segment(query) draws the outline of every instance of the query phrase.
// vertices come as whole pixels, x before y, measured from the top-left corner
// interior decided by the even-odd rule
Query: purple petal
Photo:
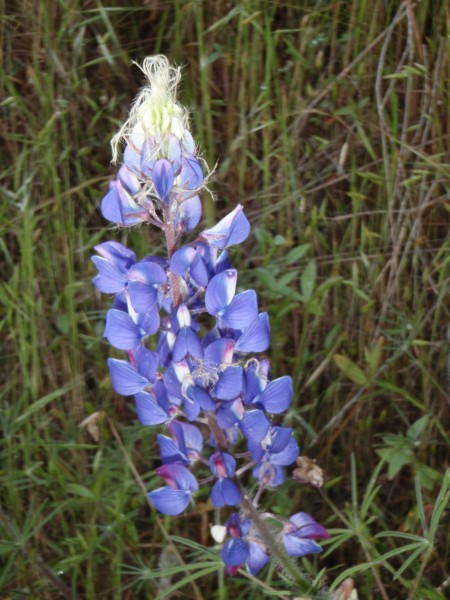
[[[220,400],[232,400],[241,394],[243,379],[242,380],[243,372],[242,367],[236,366],[231,366],[224,370],[219,376],[219,378],[213,390],[213,395]]]
[[[92,282],[99,291],[103,293],[118,293],[125,289],[126,282],[126,278],[124,274],[118,270],[116,266],[112,264],[105,258],[98,256],[94,256],[90,258],[94,263],[99,271],[97,275],[93,278]]]
[[[172,166],[168,160],[164,159],[160,159],[154,165],[152,173],[152,177],[156,192],[161,200],[166,201],[167,197],[171,190],[174,182],[174,174]]]
[[[203,349],[198,338],[192,329],[188,327],[183,327],[177,334],[173,350],[173,359],[176,363],[180,361],[187,355],[188,355],[194,358],[203,358]]]
[[[184,361],[178,362],[180,363],[171,362],[169,366],[166,370],[163,377],[164,383],[167,391],[169,395],[174,396],[179,398],[183,398],[181,391],[181,384],[184,378],[190,376],[190,370],[188,364]]]
[[[221,322],[227,327],[234,329],[243,330],[258,318],[257,296],[254,290],[249,290],[235,296],[225,311],[221,316]]]
[[[187,391],[187,395],[198,403],[202,410],[207,411],[214,411],[216,407],[216,404],[209,394],[209,393],[197,386],[191,386]]]
[[[165,271],[159,264],[150,260],[143,260],[131,267],[128,272],[128,281],[135,281],[150,285],[161,285],[165,283],[167,279]]]
[[[220,255],[216,262],[215,267],[216,274],[223,271],[223,270],[231,268],[231,264],[229,258],[229,254],[228,250],[223,250],[220,254]],[[215,250],[217,253],[217,249],[210,247],[211,251]]]
[[[116,241],[108,241],[94,246],[94,250],[101,256],[106,259],[119,270],[125,273],[130,267],[134,265],[136,261],[136,257],[135,253]]]
[[[140,392],[135,395],[136,410],[139,421],[144,425],[156,425],[164,423],[169,420],[169,416],[159,405],[152,395],[146,392]]]
[[[266,384],[269,374],[270,364],[268,360],[263,360],[257,362],[253,361],[245,370],[245,385],[244,402],[246,405],[250,404],[254,397],[260,394]]]
[[[120,181],[125,189],[129,194],[134,195],[140,191],[141,187],[138,179],[132,171],[124,164],[119,170],[117,176]]]
[[[229,453],[225,452],[217,451],[210,457],[209,462],[210,467],[211,471],[215,477],[224,478],[231,477],[234,475],[236,467],[236,462],[234,458]]]
[[[228,429],[232,427],[241,420],[233,412],[230,407],[231,403],[227,403],[227,405],[222,404],[222,406],[218,408],[217,413],[217,423],[221,429]]]
[[[194,421],[198,416],[200,412],[200,406],[195,397],[188,397],[184,399],[184,407],[187,419],[190,421]]]
[[[326,539],[330,538],[328,531],[323,526],[318,523],[309,515],[303,512],[299,512],[290,517],[286,527],[289,527],[292,522],[296,528],[295,535],[305,538]]]
[[[277,414],[284,412],[291,404],[293,393],[292,379],[288,376],[284,376],[268,383],[263,392],[253,400],[253,403],[262,405],[267,412]]]
[[[246,438],[254,442],[261,442],[264,438],[269,430],[270,422],[262,411],[258,410],[250,410],[245,413],[243,418],[240,423],[241,430]]]
[[[194,425],[178,421],[173,421],[168,427],[177,440],[181,449],[182,446],[182,438],[186,448],[185,452],[189,452],[189,450],[193,450],[201,454],[203,447],[203,436],[200,430]]]
[[[163,478],[172,487],[185,490],[189,490],[193,492],[198,491],[198,485],[197,481],[188,468],[183,465],[176,463],[164,465],[156,469],[157,474]]]
[[[175,219],[175,228],[188,232],[192,231],[198,224],[201,218],[202,212],[202,205],[200,196],[196,195],[183,201],[178,207]]]
[[[293,535],[284,535],[283,540],[284,546],[288,555],[291,556],[304,556],[308,554],[321,552],[322,548],[318,544],[312,540],[308,539],[298,538]]]
[[[123,224],[123,220],[122,215],[120,198],[115,185],[112,186],[108,192],[103,198],[101,202],[101,212],[104,218],[114,223],[119,224]]]
[[[270,442],[268,445],[268,449],[272,454],[279,453],[284,450],[292,438],[292,428],[290,428],[277,426],[270,429]]]
[[[128,143],[125,148],[123,160],[125,164],[137,174],[140,175],[140,170],[139,166],[140,162],[140,156],[142,147],[146,138],[142,125],[139,121],[134,127],[132,132],[128,139]]]
[[[247,568],[251,575],[254,575],[260,571],[267,563],[270,559],[269,555],[265,552],[261,544],[254,542],[250,541],[248,544],[249,552],[249,556],[247,560]]]
[[[114,223],[122,225],[128,226],[140,223],[147,218],[147,211],[136,203],[128,192],[124,188],[119,180],[113,182],[110,190],[103,199],[101,205],[101,211],[104,217]]]
[[[220,508],[226,504],[223,497],[222,486],[223,478],[216,481],[211,489],[211,502],[214,508]]]
[[[131,303],[135,311],[139,313],[149,313],[155,306],[158,298],[157,291],[154,287],[148,285],[137,281],[132,281],[128,284],[128,288]]]
[[[181,183],[183,187],[189,190],[194,190],[198,188],[201,184],[203,180],[203,174],[200,165],[197,160],[190,158],[183,158],[182,162],[181,179]]]
[[[180,490],[167,487],[163,487],[149,493],[148,496],[155,508],[162,513],[171,516],[175,516],[183,512],[188,505],[191,498],[191,492],[186,490]]]
[[[144,390],[149,384],[149,380],[137,372],[135,368],[127,361],[109,358],[108,361],[113,389],[119,394],[125,396],[133,395]]]
[[[265,461],[257,465],[253,472],[254,477],[266,486],[274,487],[283,483],[285,480],[284,472],[282,466],[274,465],[269,462]]]
[[[253,442],[252,440],[248,440],[248,449],[253,459],[257,463],[261,461],[266,452],[264,448],[262,447],[261,442]]]
[[[138,175],[140,174],[140,155],[132,145],[128,144],[125,147],[123,157],[124,166],[128,168],[133,172]]]
[[[158,306],[154,305],[148,312],[144,313],[138,313],[138,317],[137,322],[140,328],[144,330],[148,335],[152,335],[158,331],[160,327],[160,316]]]
[[[219,508],[225,505],[234,506],[240,504],[241,496],[239,489],[235,483],[227,478],[216,480],[211,491],[211,502],[215,508]]]
[[[236,269],[229,269],[222,272],[213,277],[206,288],[205,299],[205,305],[208,313],[214,316],[227,307],[230,303],[234,296],[236,287],[237,273]]]
[[[208,271],[203,259],[198,253],[194,259],[190,268],[189,273],[192,280],[198,287],[206,288],[210,279]]]
[[[221,338],[216,340],[208,345],[205,351],[205,360],[212,365],[231,364],[233,357],[233,353],[235,346],[235,341],[229,338]]]
[[[180,462],[188,464],[188,458],[180,449],[171,438],[160,434],[158,434],[157,439],[160,449],[160,453],[163,464],[168,464],[176,462]]]
[[[236,208],[213,227],[202,232],[201,235],[208,243],[217,248],[223,249],[229,246],[241,243],[247,238],[250,231],[250,225],[243,212],[243,207],[239,204]]]
[[[170,260],[170,269],[172,273],[179,276],[183,276],[190,267],[194,259],[197,255],[197,251],[191,246],[185,246],[175,251]]]
[[[145,376],[149,381],[153,383],[156,378],[157,364],[157,354],[143,346],[139,346],[134,353],[137,369],[141,375]]]
[[[222,559],[227,566],[239,566],[244,563],[245,563],[248,558],[249,554],[248,544],[241,539],[237,538],[227,540],[222,550],[221,555]]]
[[[143,336],[140,330],[128,313],[115,309],[111,309],[107,311],[106,320],[104,335],[113,347],[123,350],[131,350],[138,347]]]
[[[241,498],[241,494],[239,489],[236,483],[227,478],[222,480],[222,494],[224,499],[224,503],[229,506],[232,506],[240,504]]]
[[[239,338],[236,343],[236,350],[240,352],[262,352],[268,348],[270,341],[270,330],[268,316],[266,312],[259,314],[257,321],[256,319],[244,332]]]
[[[281,451],[277,453],[271,453],[270,462],[274,465],[280,465],[285,466],[294,463],[299,455],[299,448],[297,443],[292,437],[289,442],[285,448]]]

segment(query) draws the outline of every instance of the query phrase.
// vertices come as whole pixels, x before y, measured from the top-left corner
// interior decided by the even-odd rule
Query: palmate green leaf
[[[430,415],[425,415],[419,419],[412,424],[408,429],[406,434],[407,438],[408,438],[416,442],[424,431],[430,419]]]
[[[417,477],[419,478],[422,486],[423,487],[428,490],[432,490],[433,487],[436,481],[440,478],[441,474],[436,470],[426,465],[419,463],[416,460],[414,464]]]
[[[334,354],[333,359],[338,368],[350,379],[354,382],[361,386],[367,384],[368,378],[364,371],[349,358],[343,355],[339,354]]]
[[[391,449],[393,450],[387,450],[388,454],[388,458],[384,457],[388,462],[388,479],[391,480],[398,474],[402,467],[410,463],[411,463],[412,457],[411,453],[405,452],[401,450]]]
[[[428,549],[428,543],[424,538],[419,542],[414,542],[405,545],[398,548],[395,548],[380,556],[373,564],[377,564],[410,551],[414,551],[420,548],[422,553]]]
[[[426,549],[427,548],[421,547],[419,547],[406,559],[405,560],[400,568],[395,572],[394,576],[394,580],[397,580],[408,567],[423,554]]]

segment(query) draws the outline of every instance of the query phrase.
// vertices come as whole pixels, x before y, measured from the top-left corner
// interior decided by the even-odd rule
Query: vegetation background
[[[272,509],[286,515],[303,509],[330,528],[332,537],[321,556],[301,561],[304,569],[333,588],[351,575],[362,599],[442,599],[450,590],[449,483],[450,444],[449,281],[449,171],[444,159],[449,139],[449,59],[447,42],[450,10],[445,0],[312,0],[284,2],[280,0],[202,1],[2,0],[1,5],[1,110],[2,158],[0,220],[1,287],[0,598],[116,600],[141,598],[252,599],[295,595],[292,585],[274,565],[257,580],[244,574],[225,579],[208,527],[219,518],[202,496],[191,514],[161,521],[147,503],[139,482],[149,489],[156,484],[157,453],[154,430],[137,424],[131,399],[118,398],[111,389],[106,362],[111,350],[102,338],[106,302],[90,286],[94,268],[89,259],[94,245],[111,238],[129,244],[141,255],[163,251],[156,232],[141,229],[129,235],[109,228],[98,208],[111,176],[109,139],[123,120],[143,78],[131,61],[162,52],[184,69],[180,101],[192,108],[192,130],[210,166],[218,163],[213,187],[217,200],[204,198],[209,223],[242,202],[253,227],[252,236],[234,255],[242,286],[256,288],[262,308],[270,313],[273,341],[270,353],[274,375],[292,374],[296,398],[285,422],[294,427],[303,452],[325,469],[325,485],[321,491],[293,482],[265,497]]]

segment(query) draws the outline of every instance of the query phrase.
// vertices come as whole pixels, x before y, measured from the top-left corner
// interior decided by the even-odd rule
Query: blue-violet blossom
[[[200,223],[202,209],[200,194],[210,176],[189,130],[187,110],[176,101],[176,88],[180,78],[180,70],[169,65],[165,56],[146,58],[141,69],[147,77],[147,83],[135,100],[128,119],[112,140],[113,159],[118,160],[120,143],[124,145],[122,164],[101,204],[102,216],[118,227],[132,227],[146,223],[161,229],[167,246],[168,257],[146,256],[139,261],[133,251],[112,240],[95,246],[97,254],[92,259],[98,271],[92,282],[100,292],[114,296],[112,307],[107,313],[104,335],[113,347],[126,352],[127,359],[109,358],[108,363],[113,388],[119,395],[134,396],[138,418],[143,425],[165,425],[168,434],[157,435],[163,465],[155,470],[166,485],[150,492],[149,497],[156,509],[167,515],[178,515],[189,507],[200,487],[211,484],[211,502],[214,507],[241,506],[240,512],[233,512],[226,524],[227,536],[222,553],[228,574],[233,574],[244,564],[251,574],[257,573],[269,560],[270,550],[242,502],[242,474],[251,469],[256,482],[255,509],[262,491],[285,481],[285,467],[295,462],[300,452],[292,430],[273,421],[272,415],[282,415],[291,405],[293,394],[292,380],[287,375],[271,380],[269,361],[253,354],[266,351],[271,340],[268,313],[260,312],[255,290],[238,291],[238,271],[230,264],[228,248],[243,242],[250,233],[250,225],[240,204],[215,225],[205,230],[189,242],[183,238]],[[301,556],[322,550],[314,540],[328,537],[326,530],[305,513],[299,512],[282,522],[280,540],[289,556]],[[199,314],[211,320],[208,332],[198,323]],[[156,334],[159,341],[149,349],[147,340]],[[247,445],[247,452],[236,453],[237,444]]]

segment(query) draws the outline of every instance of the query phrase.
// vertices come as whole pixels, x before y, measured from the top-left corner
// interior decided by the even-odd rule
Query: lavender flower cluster
[[[240,205],[213,227],[202,231],[194,240],[186,243],[183,238],[195,229],[201,219],[202,207],[199,194],[205,186],[208,174],[189,131],[186,110],[176,102],[176,89],[180,76],[179,70],[170,66],[164,56],[145,59],[142,69],[149,80],[134,103],[128,120],[112,141],[115,159],[118,154],[118,144],[124,141],[123,163],[101,204],[102,216],[121,228],[150,223],[163,231],[167,248],[167,258],[149,255],[138,261],[133,251],[114,241],[99,244],[92,259],[99,272],[92,282],[101,293],[114,294],[113,306],[107,313],[104,335],[112,346],[127,353],[128,360],[108,359],[113,389],[122,396],[134,396],[138,418],[143,425],[165,425],[168,434],[157,435],[163,465],[155,470],[166,484],[148,494],[156,509],[167,515],[178,515],[186,509],[201,486],[211,485],[211,503],[216,508],[228,506],[241,508],[230,516],[223,530],[227,535],[222,554],[228,573],[233,574],[244,563],[253,575],[269,561],[267,542],[258,532],[243,502],[242,475],[250,469],[256,481],[256,493],[252,503],[255,508],[264,489],[281,484],[285,478],[284,467],[293,464],[300,453],[291,428],[278,425],[272,415],[282,415],[291,404],[293,393],[292,379],[286,375],[271,381],[269,361],[258,356],[269,347],[270,333],[268,314],[258,310],[257,296],[254,289],[236,293],[238,272],[230,263],[228,248],[243,242],[250,233],[250,225]],[[280,541],[289,555],[297,556],[322,551],[314,540],[328,537],[327,531],[307,514],[300,512],[281,522]],[[153,350],[149,348],[148,339],[158,334]],[[195,467],[200,468],[201,478],[194,476]],[[245,440],[246,450],[235,453]]]

